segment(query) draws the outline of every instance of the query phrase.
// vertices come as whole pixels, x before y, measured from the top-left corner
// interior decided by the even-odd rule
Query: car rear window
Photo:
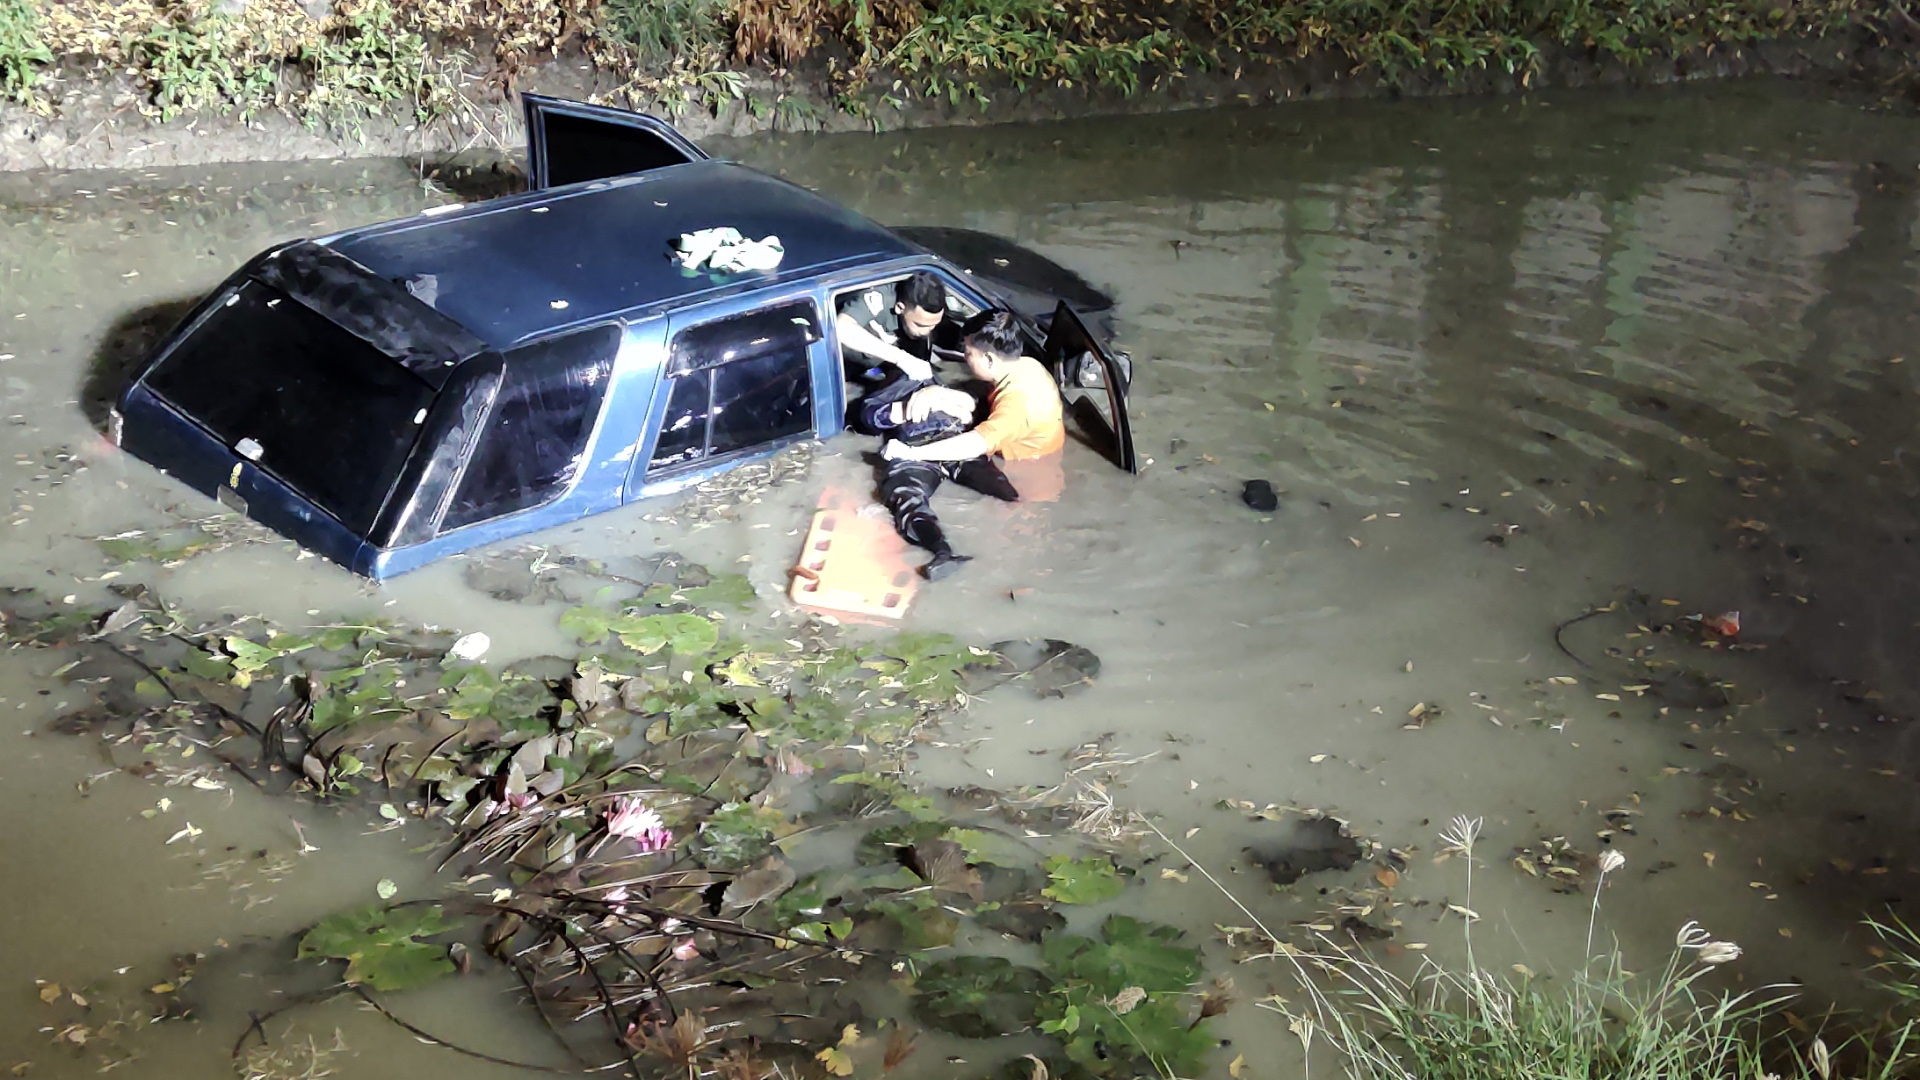
[[[407,458],[435,392],[398,363],[302,305],[257,282],[247,282],[144,378],[148,388],[224,442],[363,536],[371,526]]]

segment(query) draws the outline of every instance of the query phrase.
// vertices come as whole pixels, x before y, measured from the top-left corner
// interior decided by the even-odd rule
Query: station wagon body
[[[528,96],[529,191],[269,249],[225,281],[162,341],[118,398],[109,435],[127,451],[352,571],[379,580],[479,546],[679,490],[803,440],[829,437],[844,429],[850,390],[833,322],[837,298],[924,270],[941,277],[961,312],[998,304],[1021,309],[1030,347],[1054,369],[1079,433],[1122,469],[1135,470],[1125,396],[1130,374],[1063,301],[1050,313],[1035,311],[1033,300],[814,193],[743,166],[710,159],[666,124],[636,113]],[[686,271],[668,255],[676,236],[719,225],[781,240],[785,254],[776,269],[729,274]]]

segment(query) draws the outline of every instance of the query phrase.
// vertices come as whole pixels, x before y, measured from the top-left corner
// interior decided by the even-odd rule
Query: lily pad
[[[30,590],[9,588],[0,591],[0,643],[46,646],[70,644],[91,632],[104,613],[95,609],[68,607],[51,603]]]
[[[452,929],[439,905],[389,907],[377,905],[326,917],[302,938],[297,955],[301,958],[345,959],[348,963],[345,981],[384,991],[402,990],[430,983],[455,971],[446,948],[417,940]]]
[[[1036,999],[1047,985],[1042,973],[1000,957],[962,956],[940,961],[923,969],[916,982],[913,1012],[921,1021],[937,1029],[967,1038],[988,1038],[1017,1032],[1028,1028]]]
[[[968,861],[977,864],[988,864],[1006,867],[1025,865],[1031,866],[1037,859],[1036,853],[1029,847],[1011,836],[997,830],[985,828],[955,828],[948,834],[948,838],[959,844],[965,849]]]
[[[1150,992],[1183,992],[1201,975],[1199,950],[1179,944],[1183,934],[1175,927],[1144,922],[1127,916],[1112,915],[1103,923],[1100,940],[1065,934],[1050,935],[1043,943],[1042,951],[1050,971],[1060,978],[1089,982],[1100,994],[1112,996],[1133,985]]]
[[[1028,942],[1036,943],[1064,929],[1068,921],[1050,905],[1029,900],[1006,903],[977,913],[975,917],[980,924],[995,931]]]
[[[1153,1062],[1177,1076],[1199,1075],[1204,1055],[1218,1044],[1204,1023],[1195,1024],[1176,998],[1149,998],[1121,1016],[1107,1003],[1112,999],[1084,984],[1074,984],[1063,994],[1044,999],[1036,1017],[1044,1029],[1062,1037],[1068,1058],[1085,1071],[1066,1075],[1125,1076],[1151,1075],[1136,1063]]]
[[[866,905],[866,912],[888,919],[899,934],[899,948],[910,951],[948,948],[953,944],[960,927],[959,918],[928,893],[919,892],[898,894],[872,901]]]
[[[1050,884],[1041,891],[1044,896],[1067,904],[1097,904],[1120,896],[1125,884],[1110,859],[1098,856],[1076,859],[1065,856],[1051,856],[1046,862],[1045,867],[1050,877]]]
[[[750,581],[746,576],[738,574],[722,574],[713,578],[707,585],[682,589],[677,597],[698,607],[716,608],[726,606],[744,608],[754,605],[757,595]]]
[[[793,886],[797,876],[792,866],[777,855],[771,855],[728,883],[723,894],[723,906],[730,908],[749,907],[780,896]]]
[[[855,859],[861,865],[882,865],[898,862],[902,851],[915,845],[941,837],[947,833],[949,826],[942,821],[913,821],[881,826],[870,831],[856,844]]]
[[[656,652],[663,648],[671,648],[676,655],[685,656],[701,655],[712,651],[718,642],[718,628],[713,621],[698,615],[680,613],[651,615],[620,615],[609,621],[607,627],[625,646],[644,655]]]
[[[775,832],[787,823],[784,816],[779,810],[738,802],[721,805],[701,826],[696,843],[696,852],[703,865],[716,870],[741,870],[770,854]]]

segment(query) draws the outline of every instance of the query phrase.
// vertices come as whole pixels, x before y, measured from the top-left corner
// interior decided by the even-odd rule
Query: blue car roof
[[[320,241],[382,277],[398,282],[432,274],[438,290],[432,305],[494,348],[504,348],[564,327],[591,322],[619,312],[664,305],[746,281],[788,280],[843,266],[918,253],[921,249],[859,214],[793,184],[734,163],[701,160],[629,176],[491,200],[444,213],[422,215],[343,233]],[[670,242],[685,232],[730,225],[752,239],[777,234],[786,254],[774,275],[688,276],[669,258]]]

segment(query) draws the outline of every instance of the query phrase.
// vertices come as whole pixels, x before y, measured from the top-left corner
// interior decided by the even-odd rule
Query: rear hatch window
[[[369,531],[404,465],[436,392],[399,363],[298,302],[256,281],[244,284],[144,377],[147,387],[243,457],[248,458],[363,537]]]

